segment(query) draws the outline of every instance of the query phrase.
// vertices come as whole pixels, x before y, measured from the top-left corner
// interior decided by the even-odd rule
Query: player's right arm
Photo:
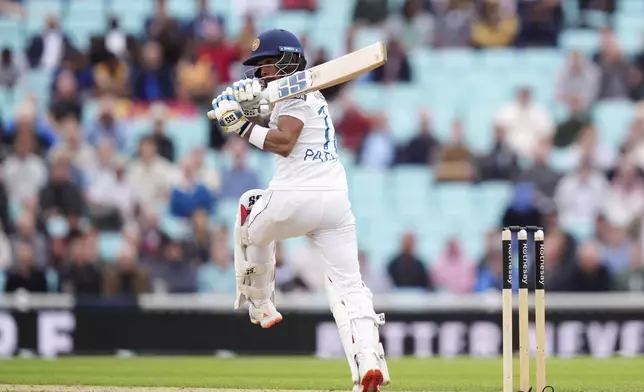
[[[284,157],[288,157],[293,149],[305,124],[299,119],[289,115],[281,115],[279,118],[276,129],[269,129],[264,140],[262,149],[269,151]],[[243,136],[252,142],[252,136],[255,126],[254,126],[248,131]],[[259,126],[256,130],[260,130]]]

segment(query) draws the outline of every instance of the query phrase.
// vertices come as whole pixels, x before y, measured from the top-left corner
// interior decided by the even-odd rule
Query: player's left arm
[[[274,153],[284,157],[288,157],[292,151],[300,135],[304,126],[304,122],[298,118],[286,114],[280,116],[277,123],[277,128],[269,130],[264,141],[263,149]],[[254,126],[249,131],[244,134],[244,137],[250,140]]]

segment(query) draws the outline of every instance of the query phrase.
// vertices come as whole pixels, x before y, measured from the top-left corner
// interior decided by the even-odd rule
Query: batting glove
[[[260,94],[262,89],[259,79],[255,78],[252,79],[248,78],[233,83],[232,90],[236,99],[241,105],[245,117],[250,118],[254,118],[259,116],[263,116],[270,113],[270,107],[269,102],[265,99],[260,98]]]
[[[229,87],[212,101],[213,110],[208,113],[208,116],[217,120],[222,128],[226,132],[234,132],[241,136],[250,128],[251,124],[243,113],[242,107],[235,97],[232,87]]]

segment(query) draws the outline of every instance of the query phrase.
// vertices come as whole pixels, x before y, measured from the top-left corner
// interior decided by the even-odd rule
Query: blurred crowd
[[[153,14],[145,22],[145,34],[136,37],[121,30],[118,17],[109,16],[109,30],[91,40],[86,51],[74,46],[55,15],[48,16],[43,33],[29,37],[25,53],[3,49],[0,67],[0,87],[16,90],[32,70],[46,70],[54,75],[47,107],[42,108],[43,97],[27,96],[13,113],[1,113],[0,129],[0,269],[5,271],[5,291],[66,292],[82,295],[122,296],[154,291],[234,293],[235,282],[227,223],[213,219],[222,200],[236,200],[245,190],[261,187],[259,174],[249,168],[247,143],[224,134],[213,121],[208,144],[179,156],[173,138],[165,131],[169,106],[184,105],[205,113],[215,92],[242,75],[240,61],[247,55],[257,32],[257,20],[281,9],[316,11],[316,0],[239,1],[246,20],[236,37],[226,35],[225,20],[211,11],[207,0],[198,0],[198,16],[182,21],[169,14],[164,0],[156,0]],[[609,25],[602,27],[601,50],[592,59],[574,51],[558,76],[555,97],[568,114],[562,122],[533,99],[530,88],[519,88],[514,99],[498,109],[492,131],[493,148],[484,155],[476,154],[464,141],[463,121],[454,120],[449,143],[435,137],[431,110],[420,111],[418,134],[406,143],[395,143],[386,116],[361,109],[343,94],[345,85],[324,90],[325,97],[342,107],[342,116],[335,119],[342,147],[354,153],[358,166],[386,169],[399,165],[424,165],[432,168],[438,181],[512,181],[517,192],[498,225],[540,225],[546,229],[548,290],[562,291],[644,290],[642,217],[644,212],[644,108],[635,116],[627,138],[615,152],[600,143],[589,112],[598,101],[644,99],[644,53],[627,59]],[[388,34],[388,63],[371,74],[368,83],[414,83],[414,73],[407,54],[416,47],[453,48],[554,47],[565,27],[561,0],[526,1],[498,0],[405,0],[400,9],[391,11],[387,0],[356,0],[353,26],[346,35],[346,51],[354,50],[354,39],[362,28],[382,28]],[[498,230],[489,231],[483,255],[467,255],[457,239],[449,240],[437,260],[424,260],[416,254],[414,233],[408,232],[400,240],[400,251],[383,270],[370,268],[368,248],[361,251],[360,260],[365,282],[378,294],[399,288],[466,293],[501,288],[501,253]],[[323,266],[306,242],[299,251],[286,255],[279,246],[277,282],[281,291],[323,291]],[[145,103],[152,126],[137,142],[133,154],[127,148],[131,124],[118,113],[124,102]],[[549,166],[548,156],[559,147],[575,150],[574,171],[562,173]],[[560,223],[571,217],[594,222],[594,235],[580,242]],[[115,261],[102,260],[100,233],[121,232],[126,240],[118,245]],[[160,225],[160,215],[166,211],[189,230],[188,240],[179,240]],[[219,172],[206,162],[207,150],[216,150],[231,159],[231,168]],[[578,0],[582,9],[598,9],[610,16],[616,1]],[[324,50],[309,47],[304,36],[310,66],[328,61]],[[2,1],[0,13],[21,15],[21,1]],[[96,102],[97,109],[88,115],[89,102]]]

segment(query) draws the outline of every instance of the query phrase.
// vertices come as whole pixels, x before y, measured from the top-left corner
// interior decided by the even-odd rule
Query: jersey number
[[[337,140],[335,136],[335,131],[334,127],[329,124],[329,117],[325,110],[323,105],[319,110],[317,114],[324,115],[325,129],[325,138],[324,149],[328,151],[331,140],[333,140],[333,147],[337,153]]]

